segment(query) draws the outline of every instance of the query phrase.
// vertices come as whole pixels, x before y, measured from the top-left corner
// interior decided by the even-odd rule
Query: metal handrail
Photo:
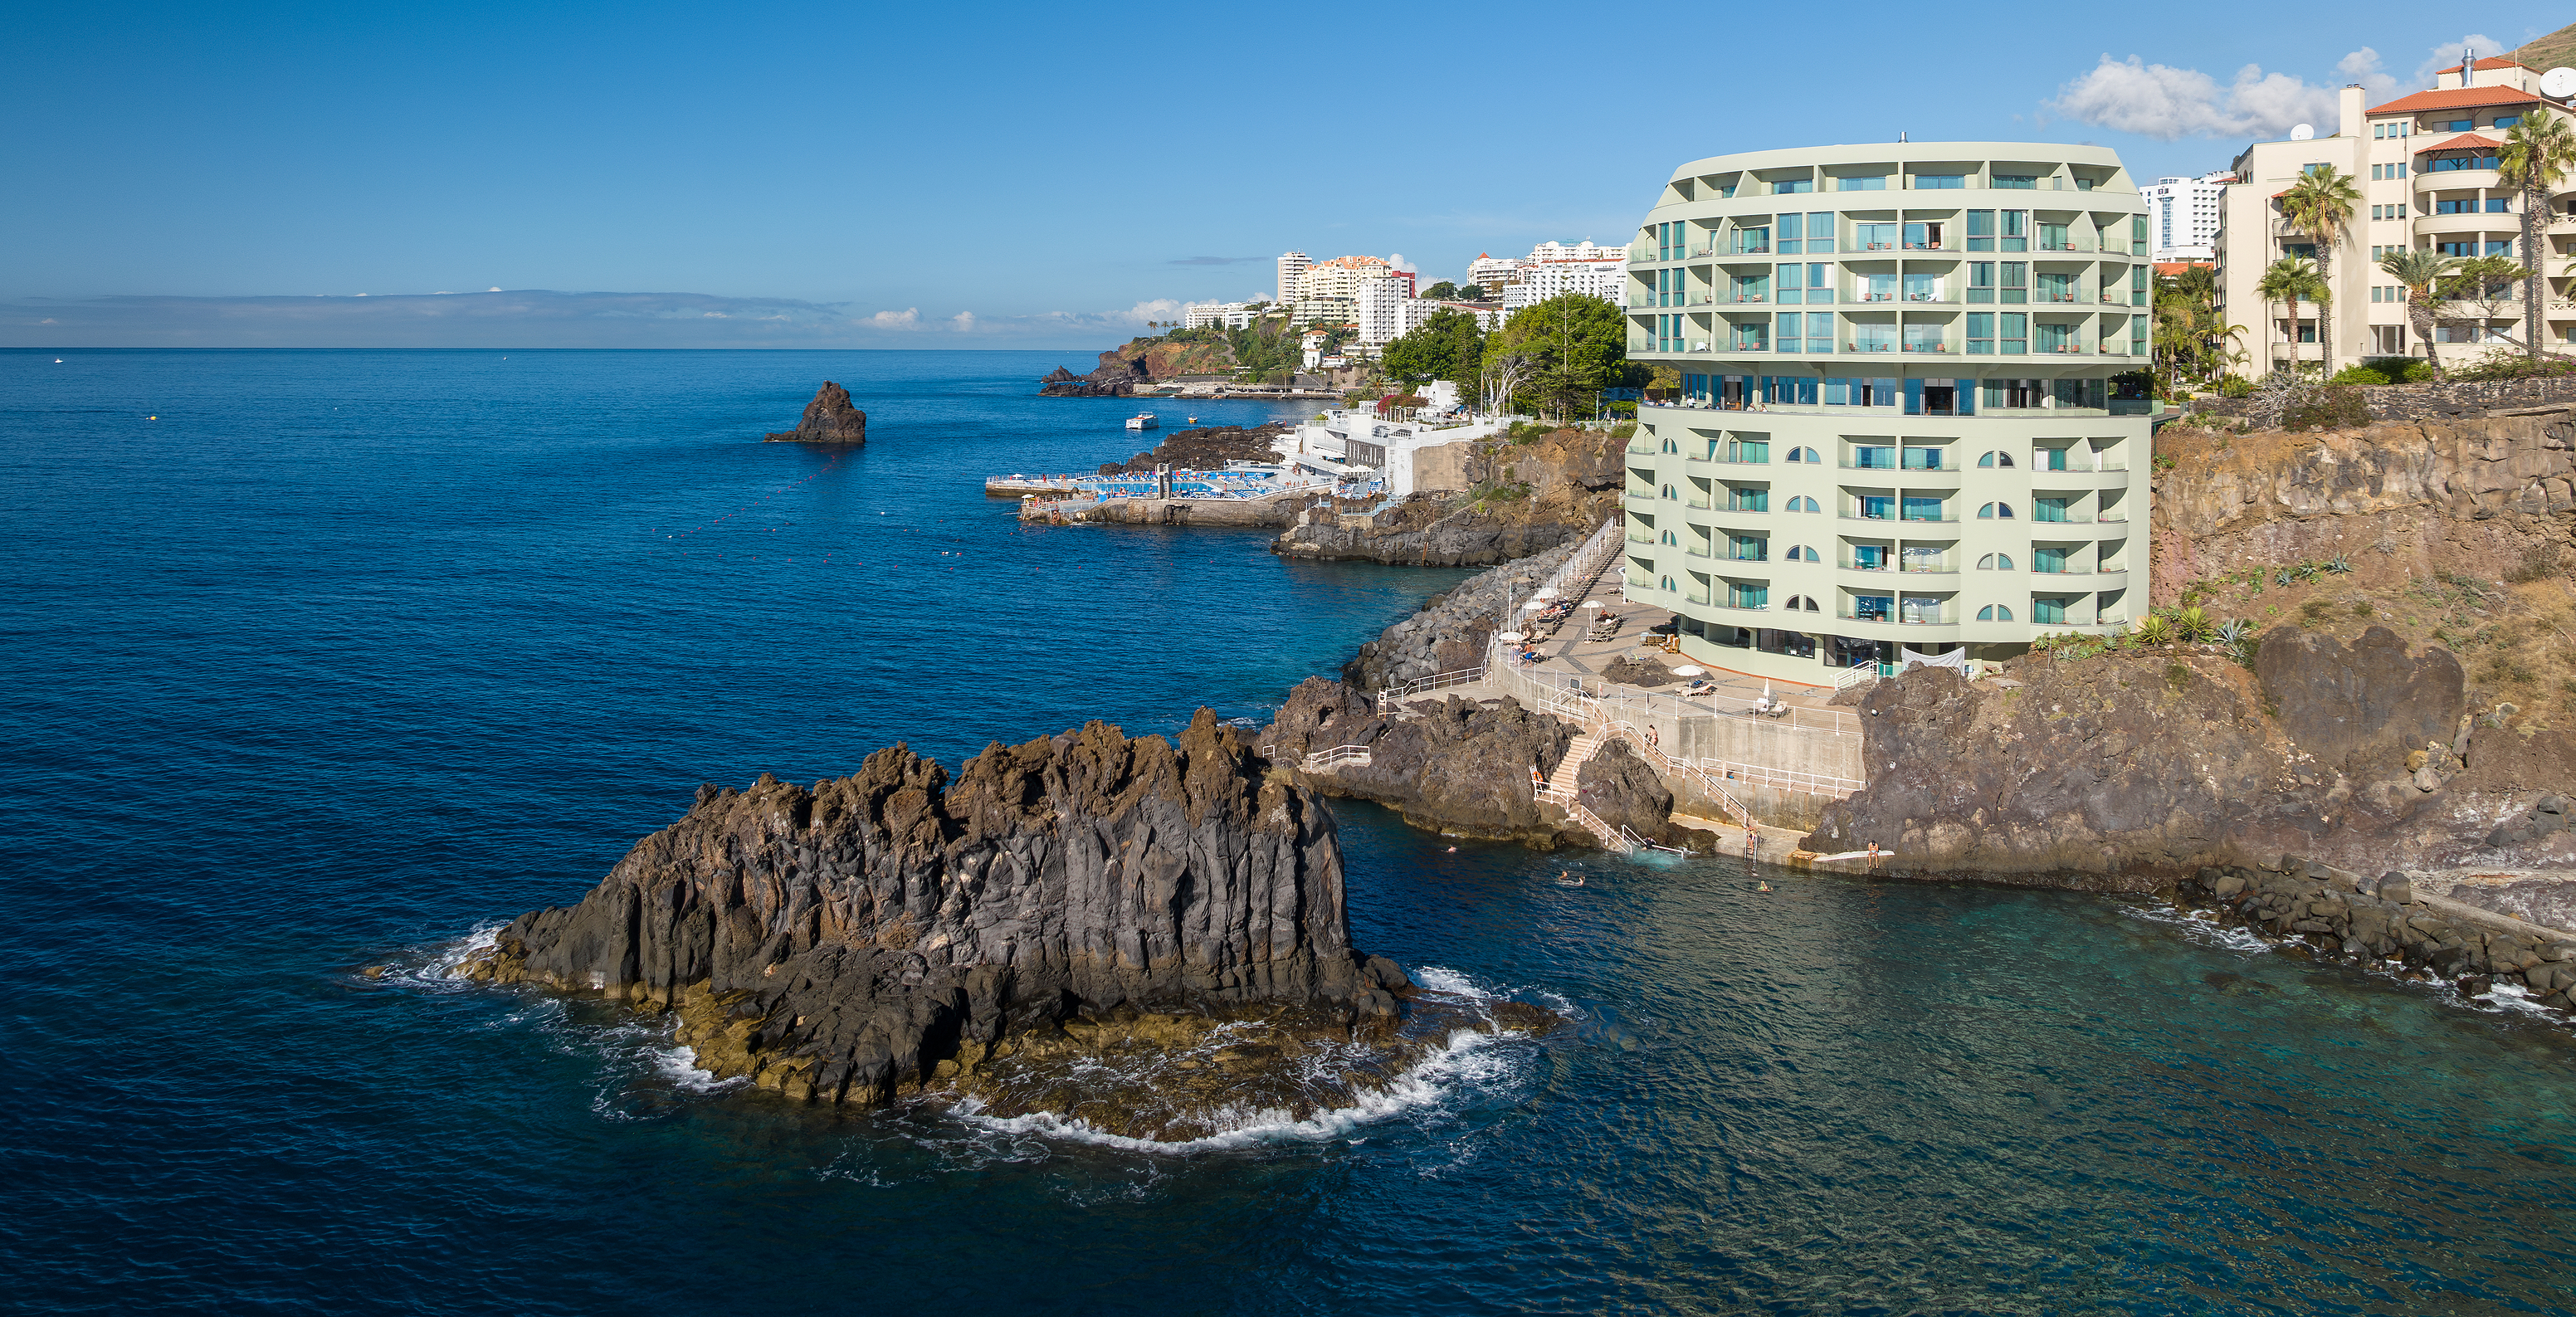
[[[1308,754],[1301,763],[1301,767],[1309,771],[1320,771],[1348,763],[1369,764],[1373,758],[1373,749],[1368,745],[1351,744]]]

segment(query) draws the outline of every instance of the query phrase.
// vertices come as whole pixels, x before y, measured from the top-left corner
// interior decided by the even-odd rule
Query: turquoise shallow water
[[[1734,862],[1578,863],[1585,886],[1558,885],[1566,857],[1433,839],[1366,807],[1342,806],[1358,938],[1442,984],[1555,1004],[1569,1028],[1454,1053],[1379,1110],[1191,1152],[1134,1150],[1002,1129],[934,1112],[820,1114],[702,1081],[654,1030],[604,1008],[351,970],[388,957],[417,972],[478,926],[579,894],[640,835],[678,815],[698,782],[836,774],[896,738],[948,759],[1098,715],[1140,732],[1176,728],[1199,702],[1249,716],[1459,574],[1276,561],[1255,534],[1020,528],[978,488],[984,473],[1083,467],[1128,451],[1123,402],[1031,399],[1039,354],[0,353],[0,443],[9,570],[0,581],[0,839],[10,901],[5,1049],[16,1099],[0,1143],[0,1268],[13,1309],[612,1311],[973,1305],[999,1311],[2553,1312],[2575,1307],[2576,1076],[2564,1027],[2264,951],[2125,901],[2069,894],[1773,876],[1771,896]],[[789,423],[822,377],[851,386],[877,438],[843,458],[746,440]]]

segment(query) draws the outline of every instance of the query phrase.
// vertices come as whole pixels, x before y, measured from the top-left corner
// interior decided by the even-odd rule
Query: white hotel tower
[[[1677,169],[1650,212],[1629,265],[1630,356],[1681,372],[1676,404],[1645,407],[1628,455],[1626,595],[1679,613],[1683,654],[1695,663],[1794,682],[1829,685],[1853,666],[1922,656],[1971,661],[2018,656],[2042,633],[2114,633],[2146,606],[2149,400],[2113,377],[2148,364],[2152,277],[2145,209],[2135,183],[2110,149],[2032,143],[1926,142],[1769,151],[1696,160]]]

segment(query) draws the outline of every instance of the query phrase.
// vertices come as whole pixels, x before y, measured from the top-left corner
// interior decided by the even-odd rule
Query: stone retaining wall
[[[2507,381],[2455,382],[2394,385],[2329,386],[2358,389],[2373,421],[2411,421],[2468,418],[2576,402],[2576,375]],[[2199,398],[2186,405],[2192,413],[2241,417],[2247,415],[2255,399]]]
[[[2518,984],[2542,1004],[2567,1011],[2576,985],[2576,933],[2548,928],[2415,891],[2404,874],[2391,872],[2376,880],[2292,855],[2258,868],[2203,868],[2176,890],[2179,903],[2214,910],[2222,924],[2240,925],[2280,939],[2305,942],[2322,955],[2352,961],[2398,962],[2414,976],[2455,981],[2464,995],[2484,995],[2499,983]]]

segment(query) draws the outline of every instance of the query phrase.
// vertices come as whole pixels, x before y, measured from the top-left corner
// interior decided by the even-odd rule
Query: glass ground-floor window
[[[1837,636],[1826,636],[1824,640],[1824,665],[1831,667],[1858,667],[1886,661],[1887,646],[1882,642],[1871,640],[1858,640]]]
[[[2064,598],[2035,597],[2032,601],[2032,622],[2042,624],[2062,624],[2067,622],[2067,602]]]

